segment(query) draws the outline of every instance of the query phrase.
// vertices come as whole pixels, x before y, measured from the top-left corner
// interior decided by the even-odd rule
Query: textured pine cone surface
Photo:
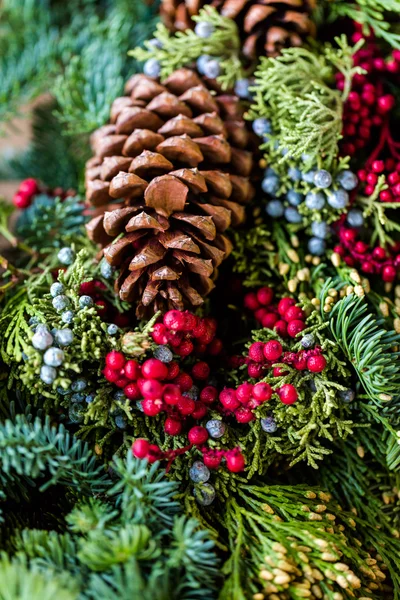
[[[250,180],[253,169],[253,136],[243,119],[243,107],[237,97],[229,94],[213,95],[194,70],[183,68],[176,71],[162,83],[145,75],[135,75],[126,83],[126,96],[115,99],[111,111],[111,123],[100,128],[92,136],[92,148],[95,156],[88,161],[86,172],[87,199],[96,209],[96,216],[86,225],[89,238],[102,245],[105,259],[119,270],[116,286],[121,299],[137,304],[137,315],[141,316],[160,309],[181,308],[200,305],[213,287],[217,267],[230,253],[231,243],[224,233],[228,227],[240,225],[245,219],[245,205],[253,198],[254,188]]]
[[[243,54],[251,59],[261,55],[276,56],[285,47],[300,46],[306,37],[315,35],[315,26],[310,17],[311,11],[315,8],[316,0],[286,0],[282,1],[266,0],[214,0],[210,3],[202,0],[162,0],[161,7],[161,15],[166,26],[173,31],[182,31],[189,28],[193,28],[195,24],[192,19],[205,5],[210,4],[216,8],[223,16],[233,19],[238,26],[243,43]]]

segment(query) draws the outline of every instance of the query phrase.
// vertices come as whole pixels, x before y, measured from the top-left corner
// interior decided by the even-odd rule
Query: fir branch
[[[208,38],[199,37],[194,31],[188,30],[171,35],[167,28],[163,24],[158,25],[153,37],[160,43],[155,45],[150,42],[145,42],[145,48],[138,47],[128,53],[139,61],[145,61],[151,58],[155,59],[160,63],[162,79],[166,78],[174,71],[183,66],[189,65],[203,55],[215,57],[219,60],[222,73],[217,79],[223,89],[228,89],[234,86],[236,80],[245,76],[240,58],[241,43],[237,26],[233,20],[219,14],[213,6],[206,6],[192,19],[197,22],[208,23],[214,28],[212,35]]]

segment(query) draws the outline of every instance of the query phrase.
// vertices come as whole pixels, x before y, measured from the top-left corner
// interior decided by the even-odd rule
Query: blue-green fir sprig
[[[158,25],[153,39],[144,43],[144,48],[138,47],[128,53],[139,61],[145,61],[144,70],[145,74],[160,75],[163,80],[178,68],[197,62],[200,73],[218,81],[223,89],[229,89],[234,87],[236,81],[245,77],[245,72],[240,57],[241,44],[237,26],[233,20],[221,15],[212,6],[205,6],[193,19],[198,25],[194,31],[188,30],[171,34],[163,24]],[[204,24],[203,33],[197,27]],[[210,64],[207,68],[206,64],[207,60]],[[202,61],[204,68],[199,65]],[[210,59],[214,59],[211,64]]]

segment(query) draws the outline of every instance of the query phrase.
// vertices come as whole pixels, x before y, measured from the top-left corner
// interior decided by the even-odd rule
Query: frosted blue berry
[[[63,310],[68,307],[70,303],[70,299],[65,295],[58,295],[52,300],[52,304],[55,310],[59,312]]]
[[[112,336],[116,335],[118,331],[118,326],[114,324],[110,324],[107,328],[107,333]]]
[[[264,172],[264,176],[266,177],[271,176],[278,176],[277,172],[271,167],[267,167]]]
[[[338,189],[328,196],[327,200],[329,205],[333,208],[338,209],[343,209],[348,205],[349,201],[349,196],[346,191],[342,189]]]
[[[42,328],[39,329],[39,325],[36,331],[32,338],[32,343],[33,347],[37,350],[44,351],[52,345],[53,341],[53,337],[50,332],[46,329]]]
[[[355,396],[355,392],[351,389],[346,389],[348,390],[341,391],[340,390],[339,395],[343,402],[348,403],[352,402],[354,400]]]
[[[70,388],[65,389],[61,386],[57,386],[56,391],[61,395],[67,395],[71,392]]]
[[[191,480],[195,483],[204,483],[208,481],[210,477],[210,471],[204,463],[200,461],[195,461],[192,465],[189,470],[189,476]]]
[[[315,393],[317,389],[316,386],[315,381],[313,380],[309,380],[308,384],[311,391]]]
[[[75,252],[71,249],[73,248],[65,247],[61,249],[60,249],[57,255],[58,259],[62,264],[67,266],[71,265],[74,261],[75,257]]]
[[[263,191],[268,194],[273,195],[278,191],[279,187],[279,178],[275,175],[269,175],[263,179],[261,186]]]
[[[287,207],[284,212],[284,213],[286,220],[290,223],[301,223],[302,221],[302,217],[296,208],[292,207]]]
[[[313,169],[304,173],[303,171],[302,176],[302,180],[306,182],[307,183],[314,183],[314,177],[316,173],[316,170]]]
[[[286,197],[289,203],[293,206],[298,206],[303,201],[304,197],[302,194],[291,189],[287,192]]]
[[[73,322],[74,316],[74,312],[70,310],[63,312],[61,316],[62,321],[67,324],[71,324]]]
[[[194,385],[189,389],[191,390],[188,391],[183,393],[182,395],[191,399],[196,400],[199,398],[200,391],[198,387]]]
[[[144,74],[150,77],[154,77],[155,78],[159,77],[161,69],[160,62],[155,58],[150,58],[144,63],[143,70]]]
[[[271,124],[269,120],[263,117],[262,117],[255,119],[252,125],[253,130],[258,136],[262,136],[262,135],[271,133],[272,129]]]
[[[221,438],[225,433],[226,429],[226,427],[225,423],[218,419],[212,419],[207,422],[205,426],[211,438],[217,439]]]
[[[218,60],[213,58],[206,63],[204,67],[204,76],[208,78],[213,79],[217,78],[220,74],[221,72],[221,68]]]
[[[277,424],[272,416],[268,416],[268,417],[261,419],[261,427],[265,433],[272,433],[276,432],[277,428]]]
[[[326,222],[320,221],[322,222],[313,221],[311,225],[311,229],[313,236],[317,237],[318,238],[325,239],[329,234],[330,229],[328,224]]]
[[[78,403],[75,403],[70,405],[68,413],[69,418],[72,423],[78,423],[82,421],[84,417],[84,414],[82,410],[82,406]]]
[[[115,425],[120,429],[125,429],[126,427],[126,421],[123,415],[117,415],[114,420],[115,421]]]
[[[95,396],[96,395],[92,393],[85,396],[85,402],[88,404],[92,403],[94,400]]]
[[[93,300],[90,296],[86,295],[82,295],[79,299],[79,304],[80,308],[90,307],[94,304]]]
[[[163,46],[162,42],[158,39],[157,38],[153,38],[147,41],[147,45],[153,48],[157,48],[161,49]]]
[[[338,175],[336,179],[339,184],[347,191],[350,191],[356,188],[358,183],[358,179],[357,177],[353,172],[349,170],[344,170],[346,171],[341,171]]]
[[[304,162],[309,162],[311,158],[311,156],[310,155],[306,153],[302,153],[301,156],[301,160]]]
[[[39,322],[39,321],[38,317],[34,316],[29,319],[28,324],[31,326],[37,325]]]
[[[325,203],[325,195],[320,192],[308,192],[305,198],[305,203],[307,207],[311,210],[320,210],[324,207]]]
[[[44,383],[48,384],[52,384],[56,378],[57,374],[57,373],[56,369],[50,366],[44,365],[43,365],[40,370],[40,378]]]
[[[364,223],[364,218],[361,210],[356,209],[350,209],[347,215],[347,223],[352,227],[361,227]]]
[[[266,211],[268,215],[274,218],[276,218],[281,217],[284,213],[284,207],[281,201],[279,200],[273,200],[269,202],[268,202],[266,206]]]
[[[123,390],[118,390],[113,394],[113,398],[118,401],[123,401],[127,398],[126,397],[124,393]]]
[[[293,181],[300,181],[302,176],[302,174],[300,170],[294,167],[290,167],[288,170],[288,174],[289,178]]]
[[[85,394],[83,393],[78,392],[71,395],[71,402],[78,403],[83,402],[83,401],[85,398]]]
[[[315,185],[319,188],[328,188],[332,183],[332,177],[330,173],[326,170],[325,169],[321,169],[316,172],[314,176],[314,181]]]
[[[171,350],[166,346],[161,345],[157,347],[154,351],[153,356],[157,359],[164,363],[168,363],[172,361],[173,359],[173,354]]]
[[[215,489],[211,484],[207,483],[203,483],[198,485],[193,491],[195,497],[197,502],[202,506],[207,506],[211,505],[215,498]]]
[[[238,79],[235,84],[234,89],[235,93],[239,98],[246,99],[250,97],[250,94],[249,89],[250,83],[249,79]]]
[[[311,334],[306,334],[301,338],[300,342],[303,348],[308,349],[312,348],[313,347],[315,343],[315,339],[313,335]]]
[[[202,55],[197,59],[196,64],[197,68],[200,74],[204,75],[205,73],[205,68],[207,63],[211,60],[212,60],[212,57],[208,55]]]
[[[50,288],[50,293],[52,297],[55,297],[63,293],[64,291],[64,285],[59,282],[56,282],[52,284]]]
[[[105,279],[111,279],[113,275],[114,271],[113,267],[105,260],[102,260],[100,266],[100,270],[101,274],[104,278]]]
[[[197,36],[201,38],[208,38],[212,35],[215,30],[215,28],[211,23],[205,22],[198,22],[195,27],[194,31]]]
[[[87,388],[87,380],[84,378],[77,378],[71,385],[71,387],[72,391],[76,392],[80,392]]]
[[[69,346],[73,341],[74,337],[73,333],[71,329],[64,329],[62,330],[57,330],[55,334],[55,338],[57,343],[61,346]]]
[[[308,249],[311,254],[315,256],[320,256],[324,254],[325,253],[326,245],[325,241],[321,239],[316,237],[312,237],[308,242]]]
[[[65,356],[63,351],[59,348],[51,347],[45,353],[43,358],[44,362],[47,366],[53,367],[57,367],[61,366],[64,360]]]
[[[21,355],[24,362],[26,362],[27,358],[28,360],[28,355],[24,352],[22,352]]]

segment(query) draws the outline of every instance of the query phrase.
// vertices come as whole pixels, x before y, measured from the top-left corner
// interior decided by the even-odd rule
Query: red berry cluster
[[[340,255],[348,266],[359,266],[362,272],[368,275],[375,274],[379,274],[384,282],[392,282],[396,279],[396,275],[400,268],[400,244],[398,243],[388,251],[379,246],[372,248],[364,241],[357,239],[360,233],[355,229],[349,228],[340,223],[336,228],[340,243],[334,247],[334,251]]]
[[[244,300],[245,307],[254,312],[255,318],[261,323],[263,327],[275,330],[281,338],[285,338],[289,337],[294,338],[306,327],[305,322],[306,316],[303,310],[296,306],[296,300],[290,297],[282,297],[276,305],[272,303],[274,295],[273,290],[268,287],[262,287],[256,292],[251,292],[246,294]]]
[[[31,203],[33,198],[39,191],[38,183],[34,178],[29,178],[22,181],[19,187],[17,192],[13,195],[13,202],[16,208],[20,209],[24,209],[28,207]]]
[[[155,324],[152,334],[153,339],[157,344],[162,345],[168,344],[179,357],[186,357],[192,354],[201,355],[206,352],[212,356],[218,355],[222,350],[222,343],[220,339],[216,338],[217,321],[212,318],[201,318],[188,311],[169,310],[164,316],[163,321]],[[197,378],[206,379],[208,374],[200,378],[200,367],[197,367],[196,372]]]
[[[371,140],[373,133],[373,128],[382,126],[388,114],[394,108],[395,100],[393,96],[384,92],[382,80],[382,75],[397,74],[400,70],[400,51],[394,50],[388,61],[384,59],[372,36],[370,36],[362,48],[353,55],[354,65],[362,68],[367,72],[363,74],[355,74],[352,81],[352,89],[344,106],[343,121],[343,137],[342,150],[344,154],[352,156],[359,149],[366,147]],[[362,31],[362,25],[355,23],[356,31],[352,37],[354,43],[364,38]],[[336,76],[336,85],[339,90],[343,90],[345,85],[344,75],[339,72]]]
[[[217,469],[220,465],[222,460],[225,459],[227,468],[230,471],[236,473],[243,471],[245,466],[245,459],[239,448],[227,450],[221,449],[211,449],[203,446],[199,448],[203,455],[203,463],[210,469]],[[190,446],[177,450],[172,450],[162,451],[156,444],[150,444],[146,439],[136,439],[132,446],[132,452],[138,459],[147,459],[149,463],[153,463],[159,460],[166,460],[170,463],[179,455],[186,453],[191,448],[192,442]],[[198,445],[197,441],[192,443]]]
[[[134,401],[142,400],[141,405],[144,413],[148,416],[152,417],[164,412],[167,416],[164,423],[164,431],[171,436],[179,435],[182,431],[184,421],[189,417],[196,421],[201,419],[208,413],[208,406],[216,400],[218,395],[217,389],[213,386],[207,385],[201,390],[199,400],[195,400],[185,394],[192,388],[195,379],[197,384],[203,382],[208,378],[210,371],[208,364],[203,361],[196,362],[191,368],[191,374],[182,371],[176,361],[166,364],[155,358],[148,359],[141,366],[136,360],[126,360],[122,352],[112,351],[106,355],[106,366],[103,373],[107,380],[123,390],[127,398]],[[188,433],[188,437],[191,444],[203,444],[208,438],[207,430],[199,426],[193,426]]]
[[[383,160],[373,160],[372,162],[368,162],[365,168],[359,170],[357,174],[360,182],[364,183],[364,193],[368,196],[372,195],[375,190],[379,175],[385,175],[386,183],[388,188],[379,192],[379,199],[383,202],[400,202],[400,162],[395,160],[392,156]]]

